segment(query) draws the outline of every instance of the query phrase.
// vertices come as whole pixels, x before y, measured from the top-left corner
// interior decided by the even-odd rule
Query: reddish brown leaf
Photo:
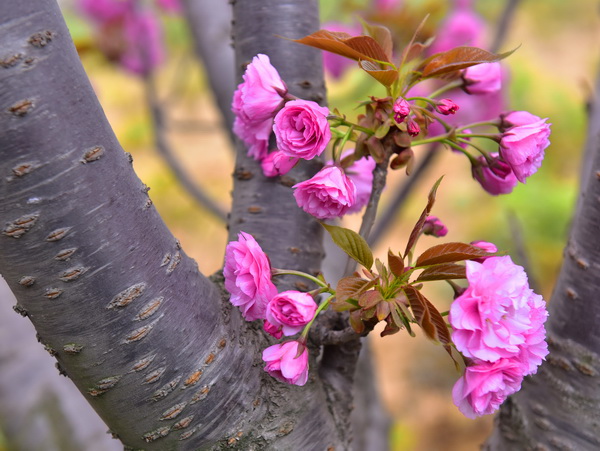
[[[469,244],[457,242],[451,242],[434,246],[423,252],[417,259],[415,266],[426,266],[444,263],[449,263],[476,258],[486,257],[494,255],[493,253],[489,253],[478,247]]]
[[[426,299],[420,291],[409,285],[403,288],[406,294],[411,308],[418,324],[420,325],[427,337],[434,341],[441,343],[445,347],[450,346],[451,342],[450,332],[444,319],[440,313],[430,301]],[[450,350],[447,347],[447,350],[450,354]]]
[[[390,313],[390,303],[385,301],[381,302],[379,302],[376,307],[376,315],[378,320],[381,321],[388,317]]]
[[[359,305],[365,309],[368,309],[374,307],[383,300],[383,299],[379,291],[375,290],[371,290],[360,294],[358,300]]]
[[[402,328],[394,322],[393,319],[389,318],[386,322],[386,326],[379,336],[383,337],[389,335],[391,335],[396,333]]]
[[[389,62],[384,50],[376,40],[369,36],[361,36],[353,37],[346,33],[337,32],[333,32],[326,30],[320,30],[305,37],[293,41],[310,46],[356,60],[375,60]]]
[[[466,278],[466,270],[465,266],[452,263],[446,263],[444,264],[436,265],[426,269],[419,275],[416,281],[423,281],[446,280]]]
[[[391,272],[397,277],[401,277],[404,273],[404,264],[403,260],[400,256],[393,254],[391,250],[388,250],[388,265]]]
[[[443,177],[442,175],[436,182],[430,191],[428,197],[428,202],[419,219],[411,232],[404,254],[406,256],[411,250],[414,245],[420,234],[426,219],[430,212],[432,208],[435,201],[436,193],[439,186]]]
[[[380,45],[388,59],[386,60],[390,62],[392,58],[393,42],[392,36],[390,30],[386,27],[381,25],[371,24],[361,20],[361,21],[366,32]]]
[[[340,303],[352,298],[358,300],[360,294],[372,287],[377,281],[377,279],[369,280],[354,276],[348,276],[340,279],[336,288],[336,298]]]
[[[368,60],[359,60],[359,66],[370,75],[383,85],[387,87],[391,86],[398,78],[399,75],[397,70],[393,69],[381,69],[379,64],[373,62]]]
[[[361,334],[365,329],[365,326],[361,318],[361,313],[360,309],[350,313],[350,316],[349,321],[351,326],[357,334]]]
[[[405,62],[410,61],[409,56],[413,47],[415,41],[418,35],[424,26],[429,16],[430,15],[426,15],[421,22],[413,34],[409,43],[403,50],[402,55],[401,62],[401,66],[403,66]]]
[[[476,47],[459,47],[434,55],[423,64],[422,76],[426,78],[433,77],[455,71],[464,69],[471,66],[483,63],[497,62],[513,53],[517,49],[500,54],[495,54]]]

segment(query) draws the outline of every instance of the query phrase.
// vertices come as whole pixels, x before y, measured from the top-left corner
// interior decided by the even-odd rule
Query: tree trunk
[[[526,450],[596,450],[600,448],[600,393],[597,388],[600,380],[600,300],[598,296],[600,289],[600,246],[598,238],[598,226],[600,219],[600,85],[599,77],[589,125],[588,139],[584,156],[584,173],[582,179],[581,191],[568,243],[565,250],[563,264],[549,306],[549,319],[546,326],[550,353],[535,377],[526,379],[520,392],[513,396],[503,405],[495,423],[495,429],[485,448],[491,450],[521,449]]]
[[[41,342],[126,447],[138,449],[306,449],[348,448],[351,439],[348,408],[357,346],[327,349],[318,367],[313,353],[310,382],[303,388],[281,384],[264,373],[259,352],[269,344],[259,325],[246,323],[228,303],[218,275],[211,281],[199,273],[195,262],[187,257],[154,209],[146,188],[133,173],[130,159],[119,146],[85,76],[56,3],[38,0],[0,5],[0,34],[3,45],[0,93],[0,270],[17,299],[19,312],[32,320]],[[274,265],[315,272],[323,255],[318,223],[294,207],[288,217],[279,214],[293,204],[289,180],[303,178],[317,170],[316,163],[307,164],[279,183],[265,180],[255,164],[240,148],[230,228],[233,237],[239,229],[254,234],[271,257]],[[319,53],[272,37],[274,33],[294,38],[318,29],[317,2],[270,2],[238,2],[233,8],[245,18],[236,31],[238,59],[246,61],[258,51],[268,52],[292,91],[304,98],[323,100]],[[350,350],[340,370],[334,365]],[[303,64],[289,65],[290,54]]]

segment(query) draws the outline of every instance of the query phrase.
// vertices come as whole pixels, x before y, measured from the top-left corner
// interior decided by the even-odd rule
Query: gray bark
[[[10,450],[37,451],[112,451],[122,450],[122,444],[107,434],[107,427],[77,390],[70,380],[59,375],[55,367],[55,362],[35,339],[35,331],[30,321],[16,316],[11,308],[17,302],[4,281],[0,276],[0,369],[0,424]]]
[[[581,191],[568,243],[565,250],[563,264],[549,306],[549,319],[546,326],[550,353],[536,375],[525,380],[522,390],[507,401],[496,418],[495,429],[486,446],[487,450],[528,449],[537,450],[555,449],[564,450],[596,450],[600,448],[600,393],[597,388],[600,378],[600,301],[598,297],[600,278],[600,243],[598,239],[598,226],[600,219],[600,99],[596,94],[589,125],[590,129],[584,158],[585,170]]]
[[[215,283],[202,276],[161,220],[113,134],[85,76],[56,4],[40,0],[0,6],[0,38],[3,44],[0,97],[0,270],[18,300],[17,309],[33,322],[41,342],[126,447],[149,449],[305,449],[348,448],[351,439],[346,404],[336,402],[345,395],[349,399],[357,348],[350,346],[351,353],[340,371],[329,363],[340,361],[336,348],[327,350],[333,359],[312,360],[313,369],[308,385],[302,388],[279,384],[263,372],[260,351],[269,344],[257,324],[244,323]],[[230,227],[232,235],[241,228],[257,237],[271,255],[274,265],[315,272],[322,257],[320,226],[303,213],[283,217],[278,214],[293,202],[289,181],[267,182],[241,151],[236,169],[237,179]],[[254,49],[261,43],[250,38],[259,32],[239,27],[240,56],[245,60],[258,51],[269,52],[291,89],[304,98],[323,100],[319,53],[312,50],[292,50],[304,65],[284,70],[285,50]],[[260,16],[262,34],[271,42],[273,33],[295,37],[314,31],[318,23],[316,3],[295,5],[291,2],[265,2],[265,11],[245,11],[245,24]],[[304,177],[318,169],[315,163],[300,168],[289,177]]]

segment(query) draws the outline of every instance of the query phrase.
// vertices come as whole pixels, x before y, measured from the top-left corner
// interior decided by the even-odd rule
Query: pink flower
[[[339,167],[335,166],[325,167],[310,179],[292,186],[295,190],[293,194],[299,207],[308,213],[319,219],[329,219],[343,216],[356,203],[356,189],[353,183],[344,173]]]
[[[265,318],[263,325],[264,330],[275,338],[280,339],[283,335],[283,331],[282,333],[281,327],[278,327],[272,324],[267,320]]]
[[[277,71],[270,63],[269,56],[259,53],[246,68],[242,83],[238,85],[233,97],[232,110],[236,116],[233,129],[237,136],[249,146],[248,154],[257,160],[261,160],[268,154],[268,142],[272,129],[273,119],[277,111],[283,103],[283,97],[287,91],[286,85],[281,79]]]
[[[376,166],[375,160],[370,155],[357,160],[345,170],[345,173],[355,186],[356,192],[354,204],[349,207],[346,213],[350,214],[359,212],[368,204],[372,190],[373,176],[373,172]],[[348,152],[353,152],[352,150]]]
[[[393,107],[394,114],[394,118],[397,123],[400,123],[404,121],[406,117],[410,114],[410,104],[403,98],[398,98],[394,104]]]
[[[308,376],[308,353],[304,346],[295,340],[281,344],[277,344],[269,347],[263,351],[262,358],[266,363],[264,370],[268,372],[271,376],[285,383],[302,386],[307,382]]]
[[[464,81],[464,88],[467,93],[472,94],[490,94],[500,91],[502,84],[502,72],[500,63],[485,63],[473,66],[466,69],[463,73],[462,77]]]
[[[429,235],[437,237],[443,237],[447,235],[448,231],[447,227],[435,216],[428,216],[426,219],[422,230],[424,235]]]
[[[163,61],[164,57],[164,51],[162,39],[162,32],[160,24],[156,16],[151,11],[137,11],[124,17],[124,36],[126,44],[125,50],[121,57],[121,63],[125,69],[136,74],[144,74],[149,72]]]
[[[544,324],[548,316],[545,302],[541,296],[534,293],[528,298],[528,304],[530,308],[530,328],[524,333],[525,343],[520,349],[518,359],[524,366],[526,375],[537,373],[537,369],[548,354],[548,345],[546,341],[546,332]]]
[[[374,0],[373,5],[376,11],[383,12],[389,12],[393,10],[403,4],[403,0]]]
[[[323,64],[325,71],[332,75],[333,79],[340,79],[347,70],[351,67],[356,66],[356,63],[350,59],[327,51],[323,51]],[[352,36],[359,35],[361,34],[361,26],[352,26],[347,24],[335,22],[329,22],[324,24],[323,25],[323,29],[334,32],[341,32],[346,33]]]
[[[455,404],[466,417],[473,419],[480,416],[490,414],[497,410],[507,397],[520,389],[524,374],[524,366],[514,359],[501,359],[492,363],[477,361],[471,366],[466,367],[465,373],[455,384],[452,391],[453,400]]]
[[[303,327],[313,319],[317,306],[313,298],[310,294],[296,291],[285,291],[273,297],[267,306],[266,315],[267,321],[273,326],[281,330],[285,336],[289,336],[294,335],[301,331]]]
[[[290,157],[279,151],[269,153],[262,161],[261,165],[263,173],[266,177],[275,177],[280,175],[284,175],[294,167],[299,160],[299,158]]]
[[[516,177],[520,182],[525,183],[526,178],[535,173],[541,165],[544,155],[544,151],[549,144],[550,128],[545,119],[540,120],[529,124],[515,126],[508,129],[503,133],[500,143],[500,153],[502,157],[512,169]]]
[[[543,302],[528,286],[527,277],[522,267],[514,264],[509,256],[490,257],[481,263],[466,261],[466,270],[469,286],[451,305],[449,319],[453,329],[452,339],[457,349],[467,357],[493,362],[501,358],[515,358],[528,353],[528,337],[540,328],[546,316],[538,309],[545,309]],[[532,336],[533,342],[538,338]]]
[[[82,12],[91,19],[98,23],[120,20],[125,15],[131,12],[133,4],[131,1],[115,0],[79,0],[78,5]]]
[[[278,292],[271,280],[271,268],[268,258],[254,238],[249,234],[240,231],[238,235],[238,241],[232,241],[226,246],[225,261],[223,272],[225,279],[225,287],[231,295],[230,300],[233,305],[239,307],[245,319],[249,321],[265,318],[267,304]]]
[[[444,115],[449,115],[454,114],[459,110],[459,106],[449,99],[443,99],[439,101],[438,101],[436,106],[436,110],[440,113]]]
[[[493,195],[506,194],[510,193],[518,183],[518,181],[510,166],[502,160],[498,158],[498,153],[490,153],[494,163],[490,166],[484,157],[480,156],[478,159],[479,164],[472,166],[472,175],[481,185],[487,192]]]
[[[328,108],[319,106],[316,102],[303,100],[294,100],[286,103],[284,107],[279,111],[275,117],[273,129],[275,133],[278,150],[290,157],[301,158],[310,160],[321,154],[326,147],[331,137],[331,133],[327,117],[329,113]]]
[[[182,8],[179,0],[157,0],[157,5],[166,12],[168,13],[177,14],[181,12]]]
[[[500,115],[502,123],[501,129],[504,130],[509,129],[510,127],[526,125],[532,124],[537,122],[541,120],[541,118],[530,113],[526,111],[513,111],[506,114]]]
[[[459,7],[448,15],[446,19],[439,28],[439,32],[431,48],[431,54],[447,51],[458,46],[468,46],[483,47],[483,39],[485,32],[485,22],[469,7],[461,7],[464,5],[459,5]]]

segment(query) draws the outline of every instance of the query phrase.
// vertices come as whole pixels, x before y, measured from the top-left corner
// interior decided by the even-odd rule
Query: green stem
[[[416,97],[412,97],[405,99],[408,101],[422,101],[426,103],[431,105],[434,109],[436,107],[437,103],[433,100],[429,98],[425,97],[415,96]]]
[[[485,150],[474,144],[469,140],[458,138],[458,141],[462,143],[466,144],[472,147],[482,154],[488,163],[491,163],[491,158],[488,152]]]
[[[455,88],[461,87],[463,84],[462,78],[461,80],[456,80],[447,84],[447,85],[441,87],[437,90],[430,94],[430,97],[433,98],[437,97],[442,94],[446,92]]]
[[[487,134],[483,133],[481,134],[477,134],[467,133],[469,134],[463,133],[457,133],[456,136],[460,138],[470,138],[474,137],[491,139],[492,140],[496,142],[498,142],[499,138],[499,134]]]
[[[327,116],[328,120],[336,121],[339,123],[335,125],[337,126],[342,125],[346,126],[351,127],[356,130],[358,130],[367,134],[370,136],[374,135],[375,132],[373,130],[360,126],[349,121],[344,118],[337,116],[333,115],[329,115],[331,116]]]
[[[312,319],[305,327],[300,337],[301,342],[302,341],[306,341],[310,328],[317,317],[321,311],[325,310],[328,306],[330,301],[335,295],[333,294],[330,296],[324,301],[320,304],[319,305]]]
[[[429,138],[421,140],[416,140],[411,142],[411,147],[426,144],[437,142],[443,142],[448,137],[445,135],[441,135],[431,138]]]
[[[492,126],[496,127],[499,125],[499,121],[483,121],[481,122],[477,122],[473,123],[463,126],[457,128],[457,131],[460,131],[476,127],[485,126]]]
[[[474,157],[458,144],[448,139],[446,139],[442,141],[442,142],[459,151],[469,158],[470,162],[475,165],[477,162],[476,158]],[[468,144],[472,144],[468,141],[466,140],[459,140],[459,141]]]
[[[287,275],[294,275],[306,278],[307,279],[324,288],[330,289],[329,285],[324,282],[316,277],[306,273],[300,271],[290,270],[276,269],[272,269],[272,276]]]

